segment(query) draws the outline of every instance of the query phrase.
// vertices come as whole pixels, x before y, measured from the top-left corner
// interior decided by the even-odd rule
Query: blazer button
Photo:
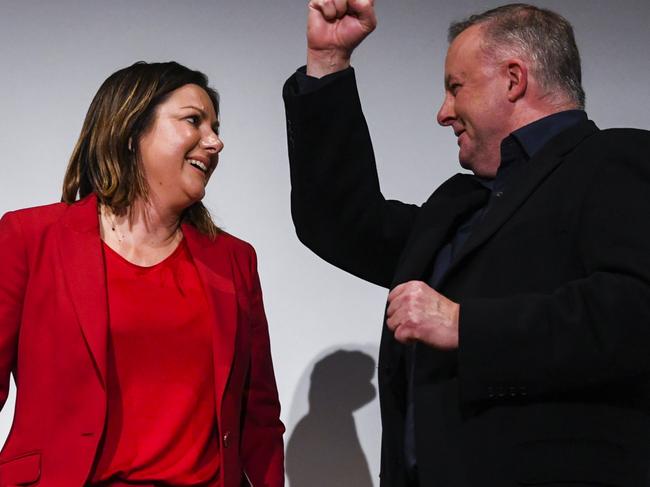
[[[230,444],[230,432],[228,431],[226,432],[225,432],[222,438],[223,440],[223,444],[224,448],[229,448]]]

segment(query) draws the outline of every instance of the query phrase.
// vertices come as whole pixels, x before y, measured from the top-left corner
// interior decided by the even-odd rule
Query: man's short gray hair
[[[450,43],[462,32],[472,26],[481,24],[484,29],[484,49],[490,54],[497,57],[512,55],[519,56],[528,61],[533,75],[547,93],[553,96],[558,89],[564,97],[581,109],[585,107],[585,94],[581,84],[581,69],[580,56],[575,40],[572,26],[566,19],[557,13],[530,5],[517,3],[505,5],[470,17],[462,21],[452,23],[449,28],[448,38]]]

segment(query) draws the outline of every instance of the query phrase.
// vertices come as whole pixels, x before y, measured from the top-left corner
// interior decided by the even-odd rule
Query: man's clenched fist
[[[399,342],[404,343],[419,341],[436,348],[446,350],[456,349],[458,345],[458,329],[459,305],[440,294],[422,281],[409,281],[395,287],[388,295],[387,325]]]
[[[307,37],[308,44],[307,67],[307,75],[319,77],[347,68],[349,64],[352,52],[362,41],[369,34],[375,29],[377,23],[374,8],[374,0],[310,0],[308,8]]]

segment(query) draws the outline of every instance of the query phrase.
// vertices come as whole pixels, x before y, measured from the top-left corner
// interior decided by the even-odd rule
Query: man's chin
[[[462,168],[472,172],[476,176],[487,179],[495,178],[498,166],[498,161],[494,168],[489,164],[485,164],[485,162],[482,164],[478,163],[474,158],[463,157],[463,155],[459,153],[459,163]]]
[[[460,155],[459,153],[459,163],[462,168],[474,172],[474,163],[473,165],[471,161],[466,158],[462,157],[461,153]]]

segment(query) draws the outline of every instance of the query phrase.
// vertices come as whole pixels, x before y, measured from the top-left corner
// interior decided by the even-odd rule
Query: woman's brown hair
[[[83,124],[80,135],[72,154],[64,177],[62,201],[70,204],[94,192],[100,203],[107,206],[117,215],[125,215],[137,197],[147,199],[147,187],[138,158],[138,143],[142,134],[149,128],[154,119],[157,106],[166,100],[173,91],[187,84],[196,84],[206,91],[214,105],[215,113],[219,114],[219,97],[217,92],[208,86],[208,79],[203,73],[189,69],[175,62],[155,63],[138,62],[112,74],[101,86],[92,101]],[[212,220],[208,211],[201,202],[195,202],[183,212],[182,221],[191,224],[201,232],[211,237],[216,236],[219,230]]]

